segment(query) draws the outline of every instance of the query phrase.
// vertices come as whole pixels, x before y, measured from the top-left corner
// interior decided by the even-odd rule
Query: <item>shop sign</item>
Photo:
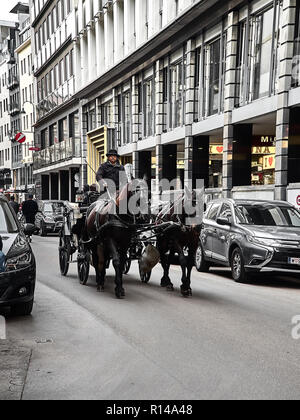
[[[218,155],[223,154],[224,148],[222,145],[212,145],[211,144],[209,153],[212,154]]]
[[[275,136],[253,136],[252,141],[252,146],[264,147],[265,146],[275,146],[276,138]]]
[[[275,155],[276,153],[276,147],[271,146],[269,147],[260,147],[256,146],[252,148],[252,154],[263,155]]]
[[[265,156],[263,159],[263,170],[266,170],[275,169],[275,155],[268,155],[270,156]]]

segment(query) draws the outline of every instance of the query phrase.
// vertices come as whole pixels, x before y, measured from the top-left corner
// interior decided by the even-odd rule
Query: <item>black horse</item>
[[[174,287],[169,276],[170,266],[174,260],[175,254],[178,254],[179,263],[182,269],[182,279],[181,292],[184,297],[188,297],[192,295],[191,282],[191,273],[195,263],[195,257],[197,248],[199,243],[200,229],[200,225],[190,226],[185,225],[188,216],[186,212],[184,203],[188,202],[196,204],[195,194],[191,195],[186,189],[182,194],[159,213],[155,219],[155,223],[159,225],[166,222],[174,222],[169,227],[165,228],[158,232],[157,247],[160,254],[161,262],[164,272],[160,285],[170,291],[174,291]]]
[[[130,213],[129,202],[134,195],[139,194],[135,188],[136,183],[131,182],[122,188],[115,200],[112,199],[104,205],[101,205],[101,201],[94,203],[88,211],[84,236],[87,237],[87,245],[90,249],[92,255],[93,263],[96,271],[97,291],[104,291],[106,275],[106,270],[109,266],[109,262],[112,260],[115,271],[115,293],[117,298],[121,298],[125,297],[125,291],[123,285],[123,274],[129,248],[136,233],[139,220],[139,214]],[[125,214],[123,209],[128,209]]]

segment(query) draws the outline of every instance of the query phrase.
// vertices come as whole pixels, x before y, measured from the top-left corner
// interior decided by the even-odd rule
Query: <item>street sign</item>
[[[41,150],[40,147],[31,147],[30,146],[29,151],[35,151],[36,152]]]
[[[19,133],[15,136],[15,140],[19,143],[21,144],[25,142],[26,140],[26,136],[22,133],[21,132]]]

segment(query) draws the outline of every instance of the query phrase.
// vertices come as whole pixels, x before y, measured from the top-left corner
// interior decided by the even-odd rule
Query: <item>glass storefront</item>
[[[209,188],[222,188],[222,181],[223,177],[222,173],[223,167],[223,153],[224,149],[223,144],[223,140],[218,137],[212,137],[211,135],[209,143]]]
[[[275,165],[276,147],[275,143],[276,141],[275,136],[254,136],[252,142],[252,149],[251,172],[251,181],[252,185],[271,185],[275,184]]]

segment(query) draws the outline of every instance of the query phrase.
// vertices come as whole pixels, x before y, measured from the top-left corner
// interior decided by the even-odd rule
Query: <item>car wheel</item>
[[[33,299],[29,302],[20,304],[12,306],[11,309],[11,314],[14,316],[27,316],[31,315],[33,309],[34,299]]]
[[[231,259],[231,266],[232,276],[235,282],[240,283],[246,283],[248,279],[248,276],[245,270],[244,261],[242,253],[240,249],[241,248],[237,248],[233,251]]]
[[[195,263],[196,269],[200,272],[208,272],[210,268],[210,264],[204,259],[204,254],[203,249],[201,244],[199,244],[199,245],[196,252],[195,259]]]

